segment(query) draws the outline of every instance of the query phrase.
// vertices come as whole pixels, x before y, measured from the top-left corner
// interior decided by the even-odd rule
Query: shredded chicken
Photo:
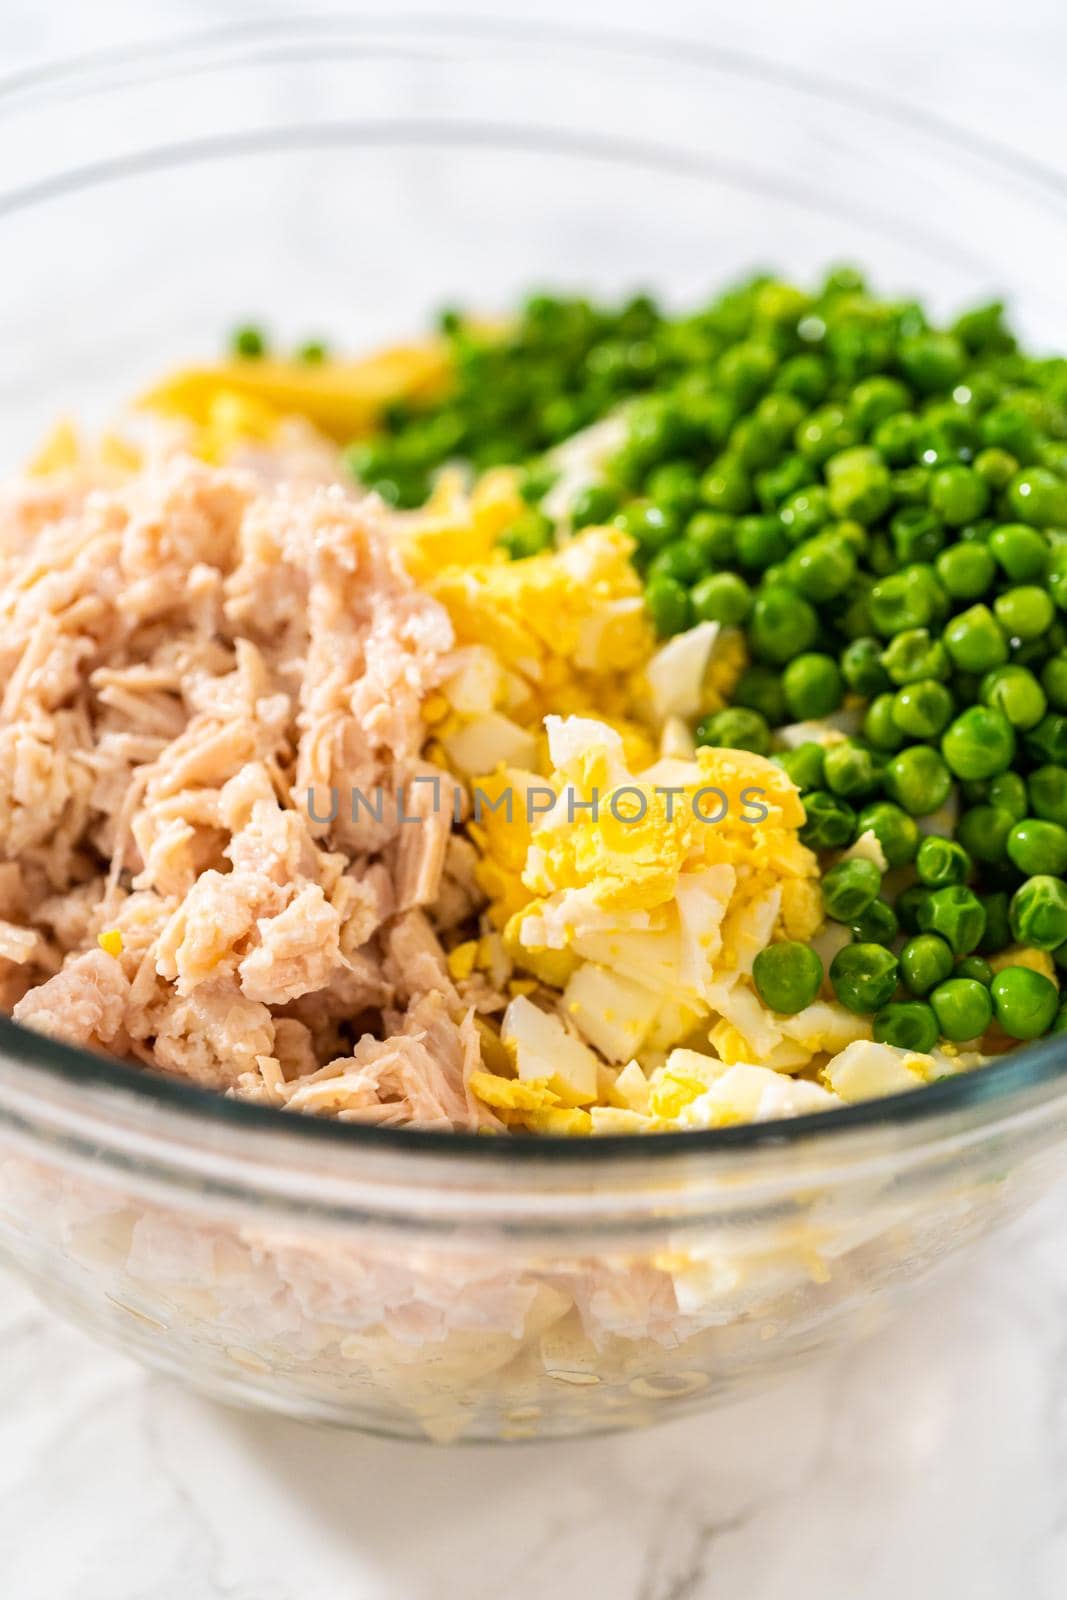
[[[476,1128],[500,1125],[468,1090],[482,1057],[473,1006],[487,1010],[483,977],[465,989],[451,980],[439,936],[478,914],[471,846],[456,830],[452,779],[424,759],[423,703],[454,667],[449,615],[411,583],[394,553],[384,508],[304,474],[280,483],[251,457],[245,470],[218,470],[182,457],[162,457],[118,488],[69,478],[4,490],[0,512],[0,1004],[28,1027],[198,1084],[277,1106],[369,1122]]]

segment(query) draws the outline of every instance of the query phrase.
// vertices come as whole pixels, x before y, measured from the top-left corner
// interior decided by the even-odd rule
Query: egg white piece
[[[598,1091],[598,1061],[594,1053],[566,1029],[559,1017],[543,1010],[522,995],[511,1001],[504,1014],[501,1036],[506,1046],[514,1051],[520,1081],[547,1081],[574,1105],[588,1104],[596,1100]]]
[[[720,624],[712,622],[702,622],[668,640],[649,661],[646,671],[651,700],[651,708],[656,721],[661,724],[669,717],[692,718],[701,711],[705,678],[714,647],[720,635]]]
[[[644,985],[619,975],[596,963],[584,963],[569,979],[563,995],[563,1011],[586,1040],[610,1062],[619,1063],[629,1060],[642,1046],[655,1020],[661,1004],[661,996]]]

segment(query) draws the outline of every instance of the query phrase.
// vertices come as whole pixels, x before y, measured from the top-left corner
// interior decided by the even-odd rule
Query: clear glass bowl
[[[13,466],[59,412],[98,419],[169,363],[212,348],[233,319],[261,315],[286,339],[321,331],[349,347],[407,332],[443,301],[502,306],[536,279],[610,294],[644,285],[680,303],[757,264],[808,277],[834,257],[867,262],[886,291],[921,293],[938,308],[1005,291],[1028,338],[1067,347],[1067,295],[1056,267],[1067,244],[1064,189],[1042,171],[886,105],[721,52],[653,40],[474,25],[328,20],[259,26],[65,65],[0,81],[1,459]],[[872,1324],[901,1293],[1041,1189],[1055,1171],[1067,1124],[1067,1039],[1048,1040],[968,1078],[814,1119],[640,1140],[510,1142],[364,1129],[255,1109],[61,1047],[0,1023],[0,1248],[51,1303],[100,1336],[224,1399],[394,1434],[443,1440],[548,1437],[630,1425],[712,1403]]]

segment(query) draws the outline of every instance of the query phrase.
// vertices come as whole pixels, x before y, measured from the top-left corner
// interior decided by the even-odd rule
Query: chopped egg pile
[[[807,1113],[925,1083],[975,1063],[958,1054],[922,1056],[870,1041],[870,1021],[847,1010],[829,988],[794,1016],[771,1012],[754,989],[755,957],[776,937],[812,943],[827,938],[816,856],[798,838],[805,815],[796,789],[779,764],[741,749],[693,748],[691,722],[726,702],[746,661],[738,631],[705,622],[657,647],[645,614],[627,536],[613,528],[589,528],[554,550],[510,562],[492,548],[514,481],[505,471],[487,474],[471,493],[446,477],[429,507],[403,518],[406,561],[451,617],[459,645],[457,667],[425,709],[429,748],[465,785],[471,801],[467,832],[478,853],[476,878],[486,900],[478,936],[454,944],[448,962],[454,981],[503,981],[511,998],[502,1017],[485,1023],[498,1047],[470,1081],[471,1092],[507,1126],[542,1133],[578,1135],[709,1127]]]

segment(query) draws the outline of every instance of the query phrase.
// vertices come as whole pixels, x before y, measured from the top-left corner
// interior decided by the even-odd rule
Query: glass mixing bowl
[[[13,467],[59,412],[97,419],[168,364],[211,349],[234,319],[263,316],[285,340],[321,331],[349,348],[405,333],[446,300],[495,308],[538,280],[611,294],[645,285],[678,304],[757,264],[805,278],[836,257],[866,262],[886,292],[920,292],[939,310],[1003,290],[1030,340],[1067,346],[1067,293],[1055,268],[1067,244],[1063,186],[1036,168],[869,98],[710,49],[646,39],[461,24],[335,20],[256,26],[57,66],[0,81],[1,458]],[[1067,1125],[1067,1039],[1052,1039],[980,1072],[886,1101],[790,1122],[637,1140],[511,1142],[345,1126],[248,1107],[74,1051],[0,1023],[0,1248],[50,1303],[105,1339],[221,1398],[394,1434],[439,1440],[550,1437],[629,1425],[711,1403],[871,1326],[903,1292],[1038,1192],[1054,1174]]]

